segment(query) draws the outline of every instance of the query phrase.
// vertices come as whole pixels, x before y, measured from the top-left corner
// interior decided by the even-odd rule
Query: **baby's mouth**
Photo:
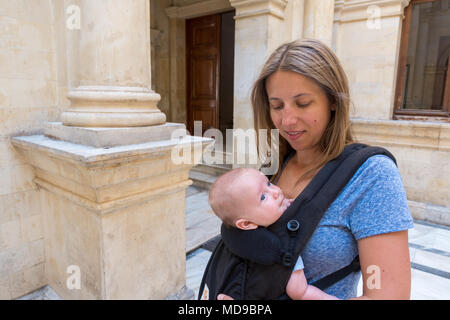
[[[283,210],[285,210],[291,205],[291,201],[289,199],[283,198],[282,202],[281,202]]]

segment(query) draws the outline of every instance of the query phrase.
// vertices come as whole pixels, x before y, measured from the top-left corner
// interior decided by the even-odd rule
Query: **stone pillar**
[[[34,181],[40,188],[41,204],[44,217],[45,258],[45,273],[49,285],[64,299],[162,299],[185,292],[185,190],[191,183],[188,176],[190,168],[200,161],[202,149],[211,143],[212,139],[186,136],[184,124],[165,123],[165,115],[155,107],[160,95],[150,90],[150,43],[149,0],[124,0],[80,1],[81,27],[72,38],[80,41],[67,44],[68,48],[79,46],[79,50],[68,56],[69,70],[79,70],[69,82],[77,87],[68,93],[72,108],[62,115],[63,123],[48,123],[45,134],[12,138],[12,143],[33,168],[35,175]],[[179,147],[183,148],[184,160],[180,161]]]
[[[161,124],[165,123],[166,117],[156,106],[161,97],[151,89],[150,11],[149,1],[137,0],[106,0],[102,1],[80,0],[81,24],[76,36],[71,37],[72,41],[69,45],[72,51],[71,69],[75,71],[70,82],[76,84],[76,88],[69,91],[68,96],[71,102],[71,108],[61,115],[63,125],[86,127],[120,127],[143,126]]]
[[[350,92],[351,99],[355,107],[351,109],[351,118],[387,120],[392,119],[395,96],[395,84],[401,35],[401,31],[405,7],[409,4],[409,0],[379,1],[375,0],[363,2],[356,0],[337,1],[338,6],[335,21],[336,36],[335,51],[341,62],[349,80]]]
[[[334,13],[334,0],[304,0],[304,11],[303,34],[303,38],[311,38],[319,40],[323,42],[331,48],[332,44],[333,27]]]
[[[231,5],[236,9],[235,24],[235,60],[234,83],[234,128],[246,130],[253,128],[253,115],[250,98],[252,86],[258,75],[265,61],[274,49],[284,42],[290,40],[290,34],[286,33],[287,28],[285,20],[285,10],[288,0],[260,0],[256,1],[238,0],[230,0]],[[242,157],[245,150],[240,151],[234,148],[234,157]],[[256,148],[248,150],[249,160],[255,156]],[[250,143],[250,147],[256,146],[256,142]]]

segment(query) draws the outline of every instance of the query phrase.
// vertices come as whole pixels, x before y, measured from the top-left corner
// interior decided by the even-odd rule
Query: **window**
[[[412,0],[405,10],[405,18],[403,23],[395,101],[394,114],[394,119],[429,118],[433,119],[440,118],[449,122],[450,100],[450,70],[449,66],[450,46],[450,0]]]

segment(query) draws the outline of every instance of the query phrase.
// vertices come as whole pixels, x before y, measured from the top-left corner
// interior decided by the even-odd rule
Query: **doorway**
[[[234,75],[234,54],[235,24],[234,20],[235,10],[228,12],[205,16],[186,20],[186,34],[187,114],[187,128],[192,135],[194,134],[194,121],[202,121],[202,134],[210,128],[219,129],[222,133],[224,144],[226,137],[226,129],[233,129]]]

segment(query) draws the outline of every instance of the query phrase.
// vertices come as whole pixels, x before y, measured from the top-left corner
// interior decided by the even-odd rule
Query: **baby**
[[[223,222],[227,227],[235,227],[244,230],[251,230],[260,227],[267,227],[277,221],[293,200],[285,198],[280,188],[270,182],[265,175],[255,169],[241,169],[243,168],[230,171],[219,177],[211,188],[209,195],[209,200],[211,207],[215,213]],[[336,300],[337,298],[327,294],[314,286],[308,285],[303,270],[304,266],[300,256],[297,262],[286,287],[286,292],[291,299],[298,300]]]

